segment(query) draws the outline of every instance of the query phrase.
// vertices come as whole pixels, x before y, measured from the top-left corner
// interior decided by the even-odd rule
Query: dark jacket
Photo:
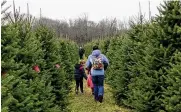
[[[82,56],[85,52],[86,51],[82,48],[80,49],[79,50],[79,55]]]
[[[87,81],[87,75],[86,77],[85,71],[82,65],[80,64],[75,64],[74,68],[75,66],[74,76],[75,80],[82,80],[83,78],[84,77]]]

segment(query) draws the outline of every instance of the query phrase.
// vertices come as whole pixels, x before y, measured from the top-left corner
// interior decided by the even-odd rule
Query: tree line
[[[127,23],[125,22],[120,21],[115,18],[111,19],[104,19],[100,21],[97,23],[93,21],[89,20],[88,21],[88,17],[86,14],[82,17],[80,17],[76,19],[62,20],[54,20],[49,18],[43,17],[36,20],[35,25],[36,27],[36,23],[40,22],[45,25],[53,29],[56,33],[58,37],[62,37],[73,40],[79,44],[80,45],[82,45],[93,40],[98,39],[103,39],[106,37],[108,37],[116,35],[123,33],[127,31],[128,27]]]

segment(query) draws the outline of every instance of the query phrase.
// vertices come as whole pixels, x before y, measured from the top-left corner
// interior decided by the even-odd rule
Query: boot
[[[79,90],[77,88],[76,87],[75,92],[77,95]]]
[[[101,95],[99,95],[98,100],[101,104],[103,100],[103,96]]]
[[[94,88],[91,88],[92,92],[92,95],[94,95]]]
[[[83,88],[80,89],[82,90],[80,90],[82,94],[84,93]]]

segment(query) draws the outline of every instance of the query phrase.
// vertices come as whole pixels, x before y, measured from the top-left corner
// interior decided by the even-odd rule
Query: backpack
[[[99,57],[93,56],[92,59],[92,68],[95,70],[100,70],[104,69],[104,65],[102,60],[102,56],[97,56]]]

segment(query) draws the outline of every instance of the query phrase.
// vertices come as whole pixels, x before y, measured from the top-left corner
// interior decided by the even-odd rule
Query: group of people
[[[98,47],[99,46],[93,46],[93,50],[91,54],[89,55],[87,60],[85,64],[85,70],[84,69],[84,64],[83,57],[85,50],[81,47],[80,46],[79,53],[80,59],[81,61],[77,64],[75,64],[75,71],[74,75],[76,82],[76,89],[75,91],[77,95],[80,87],[80,90],[82,94],[83,92],[83,78],[85,78],[87,80],[91,78],[92,84],[93,82],[93,88],[91,85],[92,93],[94,96],[94,100],[100,102],[101,104],[103,100],[104,90],[104,77],[105,71],[107,68],[109,64],[109,62],[107,58],[104,54],[102,54]],[[87,78],[87,75],[85,73],[85,71],[86,69],[88,74],[89,74]]]

